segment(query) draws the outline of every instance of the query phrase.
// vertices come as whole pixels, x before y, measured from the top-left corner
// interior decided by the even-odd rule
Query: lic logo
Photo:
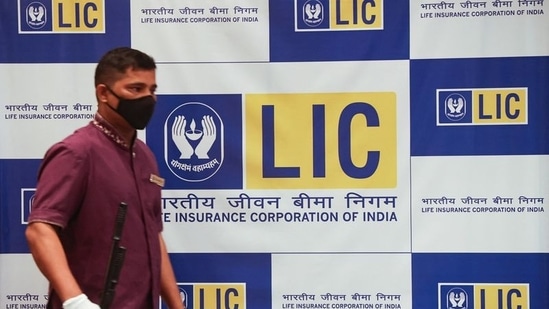
[[[446,98],[445,103],[445,114],[448,119],[452,121],[457,121],[462,120],[466,113],[466,101],[465,97],[458,93],[452,93]]]
[[[45,25],[47,21],[46,8],[42,3],[36,2],[32,2],[25,8],[26,22],[29,27],[33,29],[41,29]]]
[[[104,0],[73,0],[69,1],[63,0],[18,0],[19,33],[105,33],[105,7]]]
[[[437,125],[508,125],[512,124],[519,125],[523,125],[528,123],[528,89],[524,87],[520,88],[505,88],[482,88],[460,89],[437,89]]]
[[[317,0],[310,0],[305,3],[303,7],[303,22],[310,27],[316,27],[321,24],[324,18],[324,8],[321,2]]]
[[[465,309],[469,308],[468,305],[468,296],[466,292],[462,289],[460,288],[452,288],[447,294],[447,309]]]
[[[527,283],[457,283],[447,284],[439,283],[439,309],[530,309],[529,284]]]
[[[378,30],[383,29],[383,0],[294,0],[295,20],[295,31],[321,31],[344,30]]]
[[[180,293],[181,300],[185,307],[189,309],[247,309],[246,298],[246,283],[182,283],[178,284]],[[168,307],[162,302],[161,308],[164,309]]]
[[[223,154],[224,129],[222,120],[216,111],[207,105],[199,102],[188,102],[177,107],[170,113],[165,121],[164,132],[165,162],[174,175],[183,180],[191,182],[198,182],[206,180],[212,176],[218,171],[222,164],[224,155]]]

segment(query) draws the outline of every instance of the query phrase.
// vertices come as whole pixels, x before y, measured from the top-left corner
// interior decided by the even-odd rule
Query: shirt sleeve
[[[83,151],[78,151],[70,147],[65,142],[60,142],[49,149],[45,156],[39,171],[36,192],[28,222],[43,222],[55,225],[62,228],[66,227],[69,221],[78,211],[86,192],[88,168]]]

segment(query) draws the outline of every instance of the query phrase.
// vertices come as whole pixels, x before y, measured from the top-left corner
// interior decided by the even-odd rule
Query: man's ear
[[[108,90],[104,84],[98,84],[96,87],[95,92],[98,103],[101,102],[105,103],[106,101],[107,103],[107,94]]]

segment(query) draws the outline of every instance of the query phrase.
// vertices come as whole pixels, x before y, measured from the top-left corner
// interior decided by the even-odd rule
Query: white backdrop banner
[[[105,51],[118,46],[131,46],[152,55],[157,62],[158,106],[148,127],[138,135],[156,154],[161,175],[167,180],[162,195],[164,233],[180,289],[188,309],[405,308],[428,309],[549,309],[549,215],[545,208],[549,201],[549,106],[549,17],[545,0],[446,1],[322,0],[118,0],[16,0],[0,2],[0,203],[0,308],[45,308],[48,284],[33,262],[24,235],[34,195],[38,167],[47,148],[91,120],[96,110],[93,86],[94,66]],[[173,134],[173,128],[184,121],[185,134]]]

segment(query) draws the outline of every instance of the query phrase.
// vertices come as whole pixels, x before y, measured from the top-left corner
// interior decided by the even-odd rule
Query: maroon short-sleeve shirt
[[[150,149],[141,141],[136,138],[132,146],[126,145],[115,129],[97,114],[92,122],[51,147],[47,152],[40,168],[37,187],[29,222],[45,222],[61,228],[60,237],[72,272],[84,293],[95,303],[99,303],[105,280],[111,248],[117,210],[121,201],[127,204],[127,213],[120,243],[126,250],[125,259],[117,286],[112,308],[158,308],[160,272],[160,253],[159,234],[162,230],[161,211],[161,187],[151,180],[151,175],[158,175],[157,163]],[[50,291],[48,307],[57,309],[63,307],[55,291]]]

